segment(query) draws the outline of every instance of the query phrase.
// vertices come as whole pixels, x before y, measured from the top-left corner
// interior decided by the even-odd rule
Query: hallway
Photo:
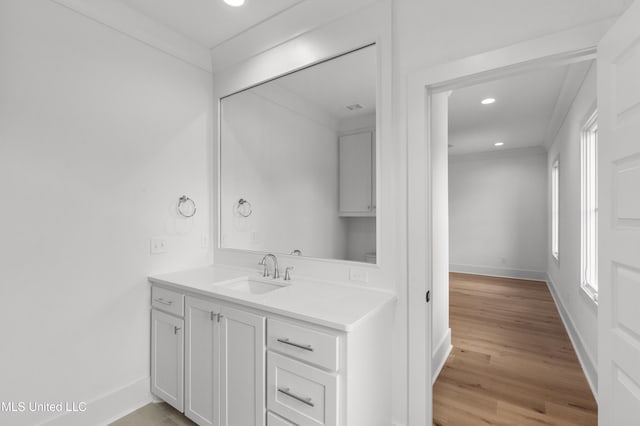
[[[434,387],[434,425],[542,425],[597,425],[597,406],[550,293],[545,283],[539,282],[450,273],[450,316],[453,349]]]

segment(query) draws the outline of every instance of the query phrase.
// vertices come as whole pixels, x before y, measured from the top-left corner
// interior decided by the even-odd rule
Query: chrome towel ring
[[[241,198],[237,202],[235,206],[235,210],[237,214],[243,217],[249,217],[252,213],[252,206],[250,202],[246,200]]]
[[[189,218],[194,216],[196,212],[196,206],[194,201],[186,195],[182,195],[179,199],[177,207],[177,210],[180,215],[186,218]]]

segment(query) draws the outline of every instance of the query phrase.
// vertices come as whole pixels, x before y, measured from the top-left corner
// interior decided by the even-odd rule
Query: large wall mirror
[[[370,45],[220,99],[220,162],[219,243],[222,248],[301,255],[310,257],[376,263],[376,110],[377,64],[376,45]]]

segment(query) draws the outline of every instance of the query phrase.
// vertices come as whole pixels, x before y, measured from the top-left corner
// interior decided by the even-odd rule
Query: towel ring
[[[246,200],[241,198],[241,200],[240,198],[236,204],[236,205],[235,209],[238,214],[243,217],[249,217],[252,213],[252,206],[250,202]]]
[[[180,215],[186,218],[190,218],[194,216],[196,212],[196,207],[195,203],[192,199],[185,195],[184,195],[179,198],[177,210]]]

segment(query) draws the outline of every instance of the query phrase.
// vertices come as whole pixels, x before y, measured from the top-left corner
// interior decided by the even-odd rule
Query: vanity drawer
[[[332,335],[289,323],[273,319],[268,319],[267,332],[267,344],[269,348],[296,358],[336,372],[339,366],[338,336]]]
[[[268,411],[267,416],[267,426],[298,426],[286,420]]]
[[[301,426],[336,426],[338,414],[338,376],[318,369],[284,356],[268,351],[267,358],[267,408]]]
[[[152,301],[152,307],[181,317],[184,317],[184,296],[177,292],[160,287],[153,286],[151,291]]]

